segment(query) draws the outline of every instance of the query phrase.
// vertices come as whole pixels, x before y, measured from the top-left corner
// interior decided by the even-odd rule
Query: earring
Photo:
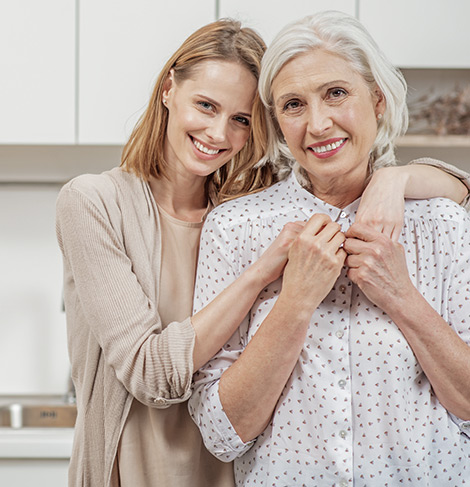
[[[381,113],[378,113],[376,118],[378,119],[376,120],[381,120],[383,116]]]
[[[166,97],[162,99],[162,102],[166,107],[167,103],[167,98]]]

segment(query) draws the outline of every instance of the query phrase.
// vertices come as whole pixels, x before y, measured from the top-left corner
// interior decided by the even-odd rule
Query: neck
[[[196,222],[201,220],[207,208],[208,202],[205,192],[205,184],[206,178],[193,178],[186,175],[180,176],[173,174],[167,178],[163,176],[158,179],[152,176],[150,180],[150,187],[155,200],[160,207],[166,212],[176,218],[185,221]]]
[[[309,177],[312,187],[312,192],[315,196],[328,204],[338,208],[344,208],[361,196],[367,184],[367,172],[360,174],[354,174],[337,176],[329,178],[316,178],[310,174]]]
[[[335,188],[327,188],[323,190],[317,190],[317,188],[313,189],[313,194],[318,198],[330,205],[341,209],[346,207],[362,195],[365,186],[362,186],[353,190],[344,191],[340,192],[338,187],[336,191]]]

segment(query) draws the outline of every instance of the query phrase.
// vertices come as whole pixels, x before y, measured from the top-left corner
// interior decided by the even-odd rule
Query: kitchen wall
[[[62,309],[62,261],[55,234],[55,202],[61,186],[66,180],[81,172],[99,172],[119,163],[120,147],[106,147],[0,146],[0,394],[65,394],[68,382],[69,368],[66,344],[65,314]]]
[[[61,308],[61,262],[54,236],[54,205],[58,190],[56,185],[15,185],[0,185],[0,226],[1,230],[0,247],[0,266],[2,277],[0,281],[0,394],[23,393],[65,393],[68,366],[65,345],[65,329],[64,314]]]

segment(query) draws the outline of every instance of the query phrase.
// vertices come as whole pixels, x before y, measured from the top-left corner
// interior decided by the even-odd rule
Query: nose
[[[316,104],[314,105],[309,105],[308,118],[308,129],[311,134],[315,136],[322,136],[332,127],[333,123],[332,118],[330,114],[329,108],[321,104]]]
[[[220,143],[225,141],[227,132],[228,123],[226,119],[222,117],[216,117],[211,120],[211,122],[206,129],[206,133],[209,138],[214,142]]]

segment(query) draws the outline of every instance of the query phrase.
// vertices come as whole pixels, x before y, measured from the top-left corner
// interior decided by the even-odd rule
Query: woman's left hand
[[[397,242],[400,236],[403,223],[405,190],[407,181],[406,174],[397,167],[386,167],[375,171],[363,193],[357,213],[355,221],[369,226],[388,237]]]
[[[343,246],[348,255],[344,264],[349,267],[348,276],[364,293],[372,302],[389,314],[392,306],[397,306],[404,301],[414,287],[409,277],[404,250],[401,244],[395,242],[389,237],[373,228],[360,223],[354,223],[346,233],[346,239]]]

